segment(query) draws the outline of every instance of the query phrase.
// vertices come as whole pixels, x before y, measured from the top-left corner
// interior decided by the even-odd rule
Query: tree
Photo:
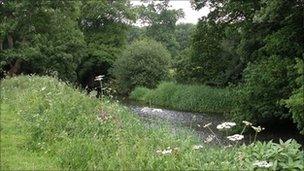
[[[292,99],[302,99],[296,95],[298,91],[294,83],[296,72],[289,69],[294,67],[297,58],[303,59],[304,47],[303,13],[304,7],[303,2],[298,0],[272,0],[266,1],[262,0],[244,1],[199,0],[194,0],[193,5],[198,9],[207,6],[211,6],[212,10],[207,17],[200,20],[194,36],[193,47],[193,58],[198,60],[194,62],[194,66],[203,68],[201,73],[194,76],[204,76],[203,83],[207,83],[214,78],[220,78],[219,80],[223,82],[234,80],[233,82],[239,84],[239,90],[241,94],[241,101],[237,108],[237,119],[250,119],[260,123],[273,120],[280,118],[289,119],[294,116],[294,122],[298,123],[300,129],[302,129],[301,117],[299,117],[297,108],[302,104],[293,104],[294,100],[290,100],[288,105],[291,109],[292,114],[288,112],[287,108],[278,102],[289,97]],[[233,59],[234,63],[227,63],[221,66],[218,63],[220,57],[222,61],[230,61],[226,59]],[[214,27],[208,30],[206,25],[212,23]],[[221,77],[223,71],[227,71],[225,77]],[[209,51],[210,46],[215,49]],[[209,63],[211,63],[211,67],[207,67]],[[222,28],[217,30],[218,26]],[[227,51],[229,55],[225,55]]]
[[[147,25],[145,34],[146,36],[162,43],[170,52],[172,56],[176,56],[179,48],[179,45],[174,35],[176,27],[176,22],[177,22],[179,18],[183,17],[184,15],[183,11],[181,9],[177,10],[173,10],[169,9],[169,1],[161,1],[163,2],[156,3],[153,1],[149,1],[151,2],[146,5],[142,5],[138,11],[139,11],[139,18],[143,25]]]
[[[111,66],[121,52],[125,45],[127,40],[127,32],[130,26],[130,24],[134,22],[135,17],[132,8],[130,8],[129,0],[111,1],[105,1],[92,0],[83,2],[81,9],[81,15],[79,21],[79,26],[84,34],[87,47],[86,52],[87,56],[82,59],[77,69],[78,76],[79,82],[83,87],[88,87],[89,89],[96,88],[94,77],[98,75],[109,75],[108,71]]]
[[[186,48],[190,47],[191,40],[191,36],[194,30],[195,27],[196,26],[190,23],[185,23],[187,24],[181,23],[176,25],[175,34],[175,38],[178,44],[179,49],[178,50],[179,52],[186,49]]]
[[[127,47],[123,52],[120,58],[118,58],[114,64],[113,72],[118,88],[119,93],[127,93],[137,86],[144,86],[150,88],[154,88],[159,82],[167,77],[170,61],[170,55],[166,48],[159,43],[153,40],[144,39],[136,41]]]
[[[4,42],[1,54],[2,71],[6,70],[9,75],[19,74],[20,72],[41,73],[57,72],[60,78],[67,80],[74,81],[77,79],[75,71],[77,64],[77,59],[79,56],[84,42],[84,38],[80,30],[78,29],[76,20],[79,15],[79,11],[78,9],[80,4],[76,1],[40,1],[26,0],[24,1],[4,1],[1,7],[1,15],[4,17],[1,29],[2,37],[6,37],[8,41]]]

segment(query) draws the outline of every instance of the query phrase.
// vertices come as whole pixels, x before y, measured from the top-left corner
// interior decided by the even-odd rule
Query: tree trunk
[[[8,34],[7,38],[8,40],[8,46],[10,49],[13,48],[14,42],[13,43],[13,38],[11,34]]]
[[[8,72],[8,75],[11,76],[17,75],[19,73],[21,66],[22,59],[21,61],[21,59],[17,59],[15,63],[14,62],[14,66],[13,64],[12,66]]]

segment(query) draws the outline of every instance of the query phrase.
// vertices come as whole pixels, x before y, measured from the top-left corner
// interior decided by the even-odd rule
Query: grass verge
[[[127,108],[106,100],[102,101],[89,97],[84,93],[64,83],[49,77],[27,76],[19,76],[1,81],[1,170],[52,170],[56,169],[109,170],[138,170],[142,169],[149,170],[169,169],[174,170],[192,170],[196,169],[203,170],[245,170],[252,170],[256,167],[252,164],[257,160],[265,160],[272,163],[271,169],[303,169],[303,152],[299,150],[299,146],[294,140],[281,144],[270,143],[260,143],[232,148],[216,147],[211,148],[208,144],[203,144],[201,148],[196,150],[192,147],[200,142],[191,134],[186,132],[174,134],[166,125],[161,124],[157,127],[148,127],[144,124]]]

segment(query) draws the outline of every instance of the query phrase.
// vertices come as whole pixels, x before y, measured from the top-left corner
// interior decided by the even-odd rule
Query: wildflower
[[[209,143],[216,137],[213,135],[209,135],[206,139],[205,141],[204,139],[204,143]]]
[[[255,127],[256,126],[251,126],[255,131],[259,133],[260,132],[266,128],[259,127],[261,126]]]
[[[171,154],[173,150],[177,151],[179,149],[177,148],[172,149],[169,147],[166,148],[168,149],[161,150],[157,150],[156,153],[158,154],[167,155]]]
[[[104,75],[98,75],[100,76],[96,76],[94,80],[95,81],[101,81],[103,79]]]
[[[227,138],[232,141],[238,141],[243,139],[244,137],[244,135],[236,134],[235,135],[229,136]]]
[[[168,150],[163,150],[162,153],[163,155],[167,155],[172,153],[172,149],[166,149]]]
[[[233,122],[225,122],[223,123],[219,125],[218,124],[216,128],[220,130],[225,129],[229,129],[235,126],[237,124]]]
[[[273,163],[272,162],[262,161],[258,161],[258,160],[254,162],[253,165],[254,166],[262,168],[268,168],[273,166]]]
[[[194,150],[198,150],[199,149],[204,147],[201,145],[194,145],[193,148]]]
[[[252,126],[252,123],[247,121],[242,121],[242,123],[243,123],[247,126]]]
[[[205,128],[206,128],[212,125],[212,122],[209,123],[203,126]]]
[[[157,150],[156,152],[157,154],[161,154],[162,152],[162,150]]]

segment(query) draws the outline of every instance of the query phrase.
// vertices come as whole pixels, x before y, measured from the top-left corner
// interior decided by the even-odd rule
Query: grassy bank
[[[229,112],[233,108],[235,96],[234,97],[233,91],[227,88],[226,89],[212,88],[207,86],[201,85],[184,85],[168,82],[164,82],[159,85],[156,89],[149,89],[142,87],[137,87],[130,95],[130,99],[140,101],[149,104],[160,106],[177,110],[197,112],[203,112],[220,113]]]
[[[256,167],[252,164],[257,160],[265,160],[273,163],[272,169],[303,169],[303,152],[298,150],[299,146],[293,141],[280,145],[272,143],[258,143],[247,146],[242,146],[235,148],[211,147],[204,143],[202,148],[196,150],[192,147],[200,142],[188,132],[173,134],[166,125],[161,124],[156,127],[149,128],[126,108],[106,100],[102,101],[87,96],[82,92],[71,87],[50,77],[22,76],[1,81],[1,170],[32,170],[77,169],[112,170],[121,169],[125,170],[144,169],[152,170],[169,169],[173,170],[180,169],[190,169],[211,170],[228,169],[235,170],[242,169],[251,170]],[[163,151],[157,154],[157,150]]]

